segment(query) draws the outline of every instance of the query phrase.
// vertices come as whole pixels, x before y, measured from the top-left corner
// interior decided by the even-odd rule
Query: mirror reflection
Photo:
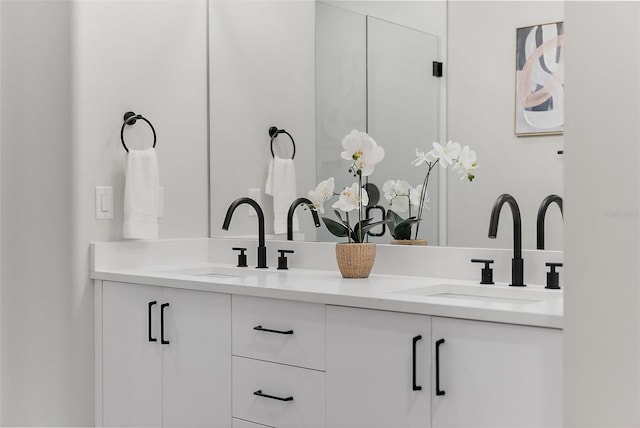
[[[267,234],[273,239],[286,239],[286,234],[274,235],[274,198],[264,193],[271,155],[268,128],[275,126],[290,133],[296,141],[295,170],[295,193],[302,198],[321,180],[334,175],[337,191],[349,184],[348,163],[340,158],[342,137],[354,129],[367,131],[387,153],[370,178],[381,191],[384,181],[402,179],[415,186],[422,182],[426,170],[412,166],[416,150],[429,151],[433,141],[454,140],[475,150],[479,166],[474,182],[460,181],[458,174],[435,168],[428,187],[430,201],[420,229],[431,245],[511,248],[513,238],[509,221],[501,222],[496,239],[487,238],[491,209],[499,194],[511,193],[521,208],[523,249],[536,248],[536,213],[545,196],[562,193],[562,135],[516,136],[514,130],[516,29],[563,20],[563,2],[506,2],[358,1],[354,2],[218,1],[210,6],[211,236],[256,236],[257,224],[249,209],[239,208],[228,233],[220,229],[228,204],[240,196],[256,196],[265,211]],[[311,215],[301,207],[296,211],[300,227],[293,239],[334,240],[324,227],[316,230]],[[554,205],[546,212],[546,249],[562,249],[562,217]],[[291,157],[291,141],[279,135],[273,142],[275,155],[284,159]],[[442,78],[432,76],[432,61],[444,62]],[[375,241],[386,244],[392,239],[387,233]],[[387,209],[389,205],[381,194],[379,205]],[[325,215],[334,216],[328,204]]]

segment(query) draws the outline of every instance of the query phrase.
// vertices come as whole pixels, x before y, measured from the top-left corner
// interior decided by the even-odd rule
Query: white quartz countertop
[[[197,290],[344,306],[496,322],[561,329],[563,313],[563,292],[558,290],[545,290],[543,286],[509,287],[505,284],[483,285],[473,281],[445,279],[440,278],[373,274],[368,279],[343,279],[338,271],[300,269],[278,270],[274,269],[239,268],[229,265],[211,263],[123,269],[109,268],[92,270],[91,275],[93,279]]]

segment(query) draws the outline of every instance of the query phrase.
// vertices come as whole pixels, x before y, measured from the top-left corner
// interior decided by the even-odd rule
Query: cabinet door
[[[231,308],[230,295],[206,292],[165,288],[163,292],[163,303],[170,303],[164,310],[164,322],[165,340],[170,343],[162,345],[164,351],[163,368],[163,409],[164,427],[199,427],[228,428],[231,424]]]
[[[562,331],[549,329],[434,317],[432,321],[432,335],[434,343],[442,338],[446,341],[439,346],[439,386],[445,395],[432,394],[433,427],[562,427]]]
[[[425,316],[361,309],[327,306],[326,359],[327,428],[350,427],[384,427],[393,428],[430,426],[430,387],[431,381],[430,318]]]
[[[160,333],[158,320],[161,295],[160,288],[111,282],[103,282],[103,368],[102,372],[103,396],[103,426],[115,426],[158,427],[162,426],[162,351],[159,338]],[[149,342],[149,334],[157,340]]]

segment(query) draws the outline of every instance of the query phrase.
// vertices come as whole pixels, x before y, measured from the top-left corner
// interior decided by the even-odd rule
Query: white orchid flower
[[[478,166],[476,162],[477,157],[476,152],[470,149],[469,146],[465,146],[460,152],[456,163],[453,168],[453,170],[462,175],[461,180],[465,178],[469,179],[469,181],[472,181],[474,177],[474,173]]]
[[[410,188],[409,193],[409,201],[412,207],[413,206],[418,207],[420,204],[420,199],[423,186],[422,183],[415,188],[416,189]],[[425,199],[426,197],[426,191],[425,193]]]
[[[434,149],[429,152],[426,156],[433,158],[435,160],[440,159],[440,164],[444,169],[449,165],[453,164],[456,159],[458,158],[461,151],[461,145],[456,142],[448,141],[444,147],[440,144],[436,142],[433,142]]]
[[[385,155],[384,149],[376,143],[374,139],[370,137],[367,133],[355,130],[343,138],[342,143],[344,150],[341,154],[341,158],[353,162],[353,169],[361,176],[368,176],[373,173],[375,165],[381,161]]]
[[[364,205],[368,205],[369,200],[367,192],[364,188],[360,188],[358,183],[354,182],[351,186],[345,187],[341,193],[338,200],[331,206],[345,212],[349,212],[355,209],[359,209],[361,203]]]
[[[433,155],[433,150],[429,152],[422,152],[417,149],[416,150],[416,159],[410,163],[414,165],[415,166],[419,166],[423,164],[424,163],[430,163],[436,160],[436,159]]]
[[[383,184],[383,190],[385,198],[390,204],[390,208],[397,212],[406,212],[409,208],[410,205],[415,206],[419,204],[419,195],[414,188],[412,188],[408,182],[403,180],[389,180]]]
[[[324,213],[324,202],[333,196],[335,186],[334,179],[335,178],[331,177],[326,180],[320,182],[315,189],[308,192],[308,197],[312,204],[311,209],[317,210],[321,213]]]
[[[395,181],[393,180],[389,180],[384,183],[382,188],[384,195],[388,202],[390,202],[397,196],[408,196],[409,191],[410,187],[409,183],[403,180],[399,180]]]

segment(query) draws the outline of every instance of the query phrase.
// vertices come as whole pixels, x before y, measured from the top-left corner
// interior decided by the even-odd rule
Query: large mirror
[[[503,209],[497,240],[486,237],[493,200],[502,193],[511,193],[521,206],[524,248],[536,248],[536,215],[541,202],[548,194],[562,195],[562,135],[515,136],[514,127],[516,79],[516,29],[563,20],[563,2],[535,2],[333,1],[217,1],[210,4],[211,234],[218,237],[256,235],[256,220],[249,209],[238,209],[228,233],[219,229],[228,204],[239,196],[259,195],[265,211],[267,233],[276,239],[284,239],[284,235],[273,235],[273,200],[264,191],[271,153],[268,129],[272,126],[287,130],[295,139],[296,195],[303,196],[327,175],[340,176],[340,149],[329,149],[331,142],[339,148],[342,131],[352,126],[367,131],[384,147],[388,156],[371,178],[379,186],[388,178],[405,179],[415,185],[425,173],[410,165],[416,149],[429,150],[431,142],[452,139],[476,150],[480,167],[472,184],[447,171],[435,169],[429,187],[431,205],[422,227],[431,245],[508,248],[512,246],[512,215]],[[433,59],[424,46],[412,49],[408,34],[435,39],[435,54],[444,64],[444,76],[436,81],[435,104],[427,104],[435,112],[421,123],[423,130],[401,123],[394,128],[381,124],[398,110],[393,102],[373,104],[380,96],[399,93],[406,79],[396,79],[396,84],[377,94],[373,85],[381,79],[389,82],[388,74],[404,55],[430,65]],[[562,249],[562,218],[557,207],[550,207],[546,217],[546,249]],[[329,239],[325,231],[316,231],[309,214],[298,208],[300,230],[295,239]],[[281,136],[274,140],[274,151],[283,158],[291,155],[291,141]],[[355,72],[365,76],[365,89],[346,85],[347,74]],[[342,79],[342,91],[321,91],[328,77]],[[366,45],[364,62],[358,62],[357,47]],[[328,114],[318,101],[334,103]],[[334,115],[331,122],[319,114]],[[341,179],[348,179],[345,164]],[[376,242],[389,242],[388,234]],[[381,68],[371,70],[376,60]],[[434,82],[429,68],[427,76]],[[415,94],[425,89],[416,87]]]

